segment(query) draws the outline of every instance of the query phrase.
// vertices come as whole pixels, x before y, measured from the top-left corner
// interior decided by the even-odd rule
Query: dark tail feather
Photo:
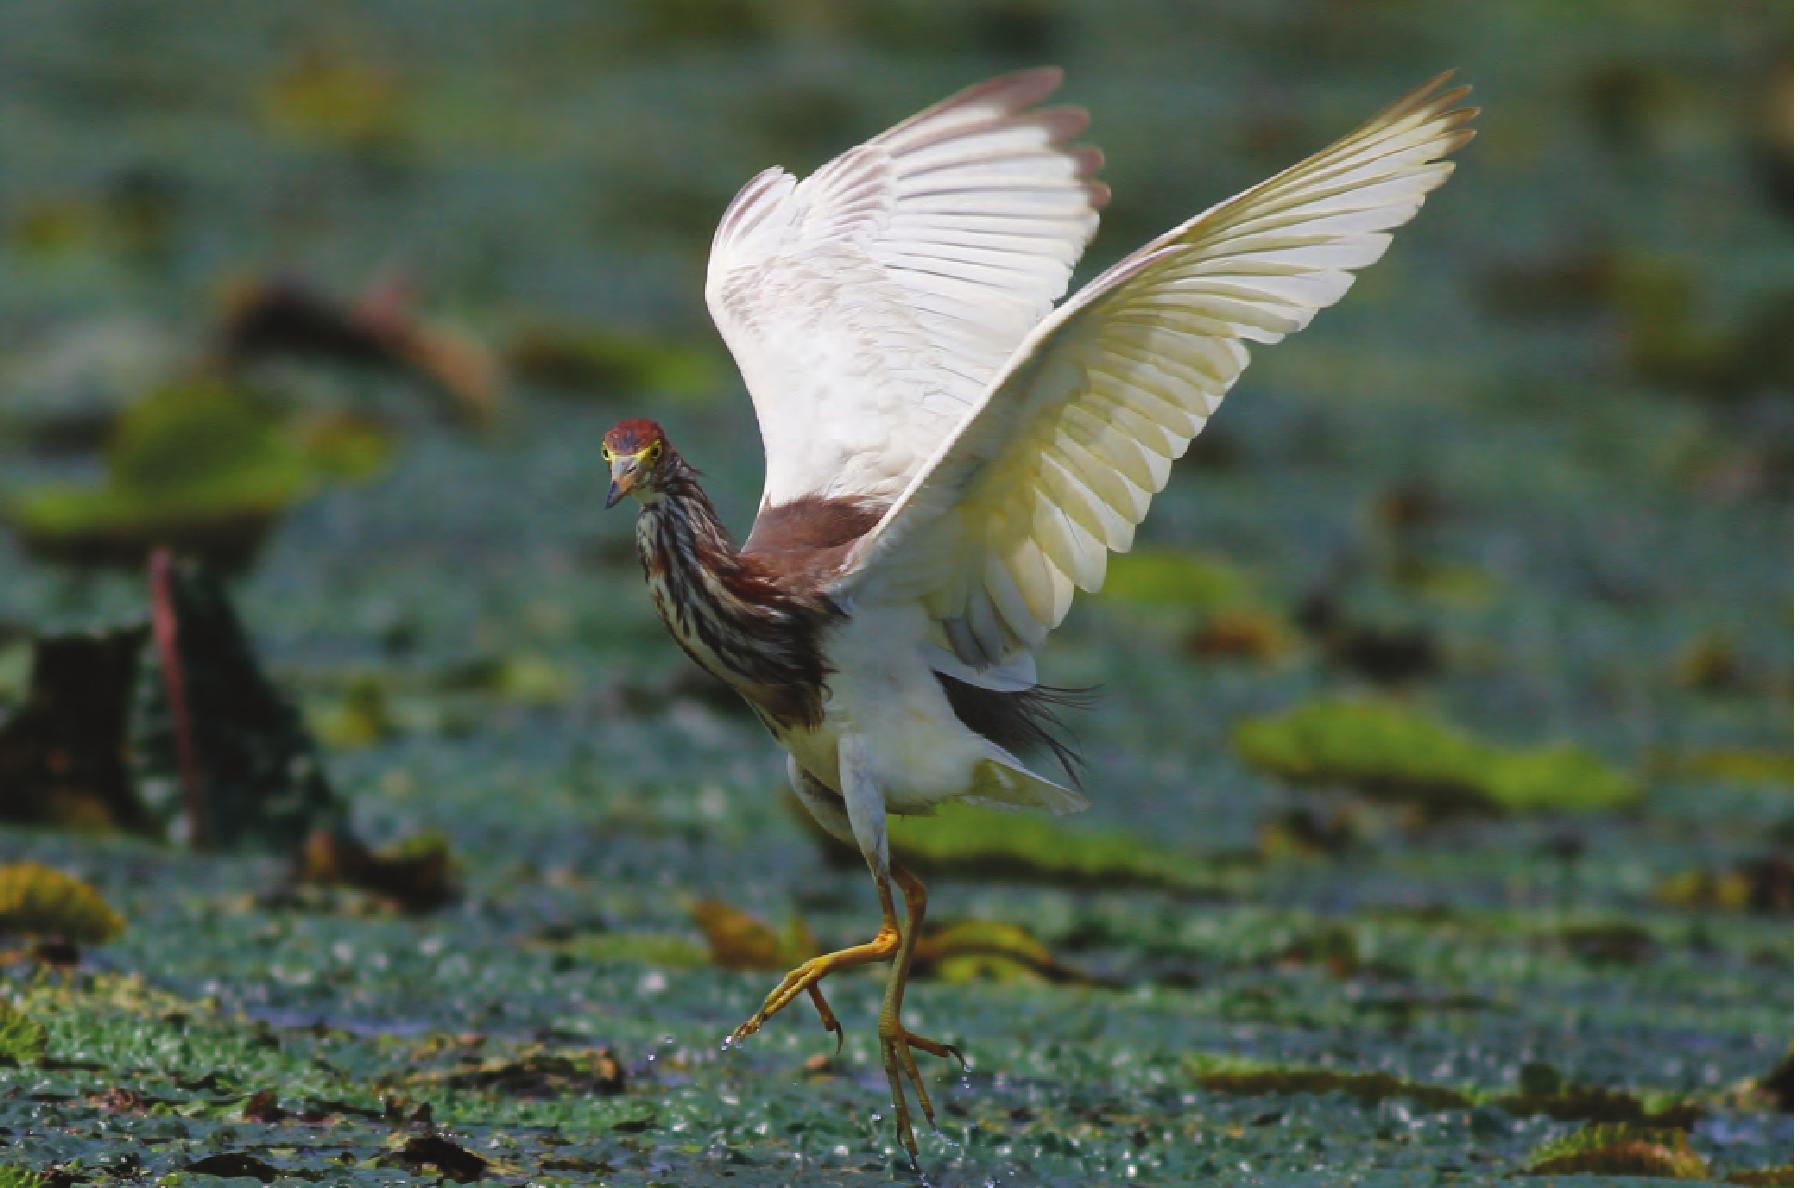
[[[1097,699],[1097,687],[1073,688],[1039,685],[1026,690],[1007,692],[984,689],[938,672],[937,677],[957,717],[967,728],[1010,752],[1024,756],[1034,752],[1048,752],[1053,755],[1073,785],[1080,787],[1083,760],[1067,739],[1060,711],[1086,709]]]

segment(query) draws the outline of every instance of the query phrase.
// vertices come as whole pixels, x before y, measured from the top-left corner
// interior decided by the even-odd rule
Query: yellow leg
[[[896,1136],[916,1167],[918,1155],[902,1074],[910,1081],[927,1121],[935,1124],[934,1110],[912,1052],[915,1047],[941,1058],[953,1057],[966,1068],[966,1060],[957,1048],[907,1031],[901,1022],[900,1013],[911,962],[925,914],[927,899],[924,883],[896,861],[891,869],[905,896],[908,912],[897,954],[892,965],[879,1016],[878,1029],[883,1063],[895,1106]]]
[[[882,925],[871,940],[860,945],[812,958],[788,973],[781,983],[769,993],[760,1009],[732,1033],[727,1042],[736,1043],[757,1032],[767,1020],[788,1005],[803,992],[809,994],[825,1028],[835,1033],[841,1049],[842,1029],[816,984],[829,974],[890,958],[901,947],[900,930],[891,892],[885,883],[877,883],[883,918]]]

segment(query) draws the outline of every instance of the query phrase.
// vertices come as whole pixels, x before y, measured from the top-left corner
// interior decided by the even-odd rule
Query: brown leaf
[[[113,1086],[101,1093],[89,1097],[89,1102],[98,1108],[114,1113],[136,1113],[144,1111],[147,1107],[148,1103],[142,1094],[131,1088],[124,1086]]]
[[[354,306],[347,306],[297,279],[276,277],[242,284],[229,298],[227,314],[220,332],[221,356],[231,365],[271,356],[312,357],[397,371],[419,377],[449,397],[450,411],[460,419],[479,424],[491,422],[498,413],[501,387],[500,365],[487,347],[460,333],[421,321],[412,310],[406,285],[389,279],[377,280]]]
[[[458,1183],[473,1182],[482,1178],[489,1164],[487,1160],[459,1146],[443,1135],[434,1133],[410,1137],[392,1159],[402,1165],[416,1171],[429,1167]]]
[[[438,1078],[449,1088],[485,1090],[508,1096],[528,1098],[555,1098],[570,1095],[616,1096],[626,1091],[626,1078],[623,1064],[609,1047],[577,1051],[548,1051],[531,1048],[510,1057],[486,1061],[475,1067],[453,1072]]]
[[[1221,611],[1211,616],[1201,628],[1190,635],[1185,642],[1186,649],[1193,656],[1204,659],[1241,659],[1267,664],[1280,660],[1294,650],[1297,642],[1293,631],[1283,619],[1265,610],[1240,609]]]
[[[234,1178],[253,1178],[262,1183],[271,1183],[282,1174],[279,1169],[251,1155],[239,1152],[215,1154],[201,1159],[186,1166],[183,1170],[194,1174]]]
[[[1535,1154],[1524,1176],[1576,1175],[1639,1176],[1683,1180],[1704,1180],[1710,1178],[1705,1160],[1692,1150],[1684,1133],[1677,1130],[1646,1130],[1624,1125],[1591,1126],[1548,1144]]]
[[[257,1091],[246,1100],[242,1110],[244,1120],[266,1124],[270,1124],[280,1121],[286,1116],[286,1112],[282,1109],[273,1090],[265,1088]]]
[[[455,895],[450,852],[442,838],[431,834],[420,835],[379,851],[372,851],[363,843],[344,831],[319,829],[308,836],[301,852],[298,875],[301,882],[354,887],[385,898],[404,911],[414,913],[429,912],[451,901]]]
[[[804,925],[795,921],[785,937],[749,913],[716,899],[700,899],[690,907],[690,916],[705,936],[713,963],[722,968],[748,970],[786,969],[808,959],[816,950],[816,944]]]
[[[960,921],[921,935],[915,951],[914,968],[918,973],[951,981],[967,981],[979,978],[1010,980],[1023,977],[1063,984],[1093,985],[1100,981],[1091,974],[1057,959],[1044,944],[1019,925],[989,921]]]

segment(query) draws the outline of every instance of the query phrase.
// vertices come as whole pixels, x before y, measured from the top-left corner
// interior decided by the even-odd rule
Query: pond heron
[[[1065,813],[1086,807],[1054,717],[1067,692],[1038,684],[1033,655],[1082,592],[1101,587],[1109,553],[1126,551],[1155,494],[1247,364],[1250,344],[1274,344],[1335,302],[1453,169],[1445,158],[1472,137],[1466,87],[1449,88],[1447,73],[1410,93],[1328,148],[1148,242],[1058,305],[1108,196],[1096,149],[1070,143],[1088,123],[1081,108],[1039,106],[1061,83],[1058,69],[1011,73],[960,92],[831,161],[803,182],[779,167],[757,174],[729,204],[713,240],[705,290],[708,307],[744,377],[759,423],[767,470],[759,513],[743,546],[733,544],[691,467],[652,420],[625,420],[604,437],[610,506],[628,495],[638,502],[636,546],[657,612],[685,653],[740,694],[786,753],[793,791],[827,831],[861,851],[875,882],[883,922],[870,941],[810,959],[788,974],[731,1038],[741,1041],[804,992],[841,1043],[842,1030],[819,987],[829,973],[869,963],[890,963],[877,1029],[899,1142],[917,1164],[907,1087],[928,1121],[934,1114],[913,1051],[961,1058],[956,1048],[906,1029],[900,1010],[926,904],[925,886],[890,852],[885,820],[956,800]],[[1061,761],[1066,782],[1030,769],[1025,757],[1045,750]]]

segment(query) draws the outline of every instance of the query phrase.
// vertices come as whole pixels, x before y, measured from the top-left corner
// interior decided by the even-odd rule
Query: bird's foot
[[[935,1111],[912,1052],[915,1048],[941,1058],[954,1058],[965,1071],[968,1064],[961,1051],[952,1045],[930,1039],[907,1030],[897,1019],[885,1015],[880,1019],[879,1032],[882,1059],[895,1107],[896,1138],[905,1149],[915,1168],[918,1161],[918,1150],[904,1085],[909,1081],[918,1098],[925,1120],[935,1126]]]
[[[761,1008],[730,1034],[727,1044],[737,1043],[756,1033],[770,1018],[788,1005],[803,992],[808,994],[819,1013],[823,1027],[836,1035],[841,1050],[844,1032],[818,986],[821,980],[836,971],[890,958],[899,948],[898,930],[884,925],[870,942],[813,958],[791,971],[767,996]]]

